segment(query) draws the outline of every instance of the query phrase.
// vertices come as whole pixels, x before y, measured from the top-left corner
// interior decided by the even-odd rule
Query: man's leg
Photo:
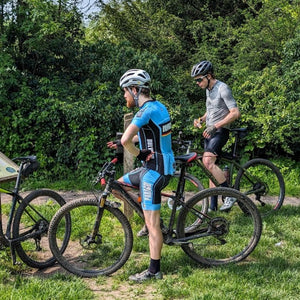
[[[227,181],[223,171],[215,164],[217,157],[218,156],[210,152],[204,152],[203,157],[203,163],[208,170],[210,171],[217,181],[221,186],[228,187]],[[210,208],[212,210],[217,210],[218,206],[217,207],[218,200],[217,196],[213,196],[211,197]],[[209,183],[209,187],[211,188],[215,187],[214,183],[210,180]]]
[[[160,218],[161,196],[161,189],[166,185],[168,181],[166,178],[155,171],[151,170],[146,171],[141,178],[141,182],[140,186],[142,199],[142,206],[145,219],[145,222],[149,232],[150,265],[148,269],[143,272],[129,277],[130,280],[137,281],[139,282],[153,278],[156,279],[162,279],[162,274],[160,271],[160,265],[161,253],[163,242],[163,237],[161,229]]]
[[[223,171],[215,164],[217,157],[218,156],[210,152],[204,152],[203,157],[203,163],[206,168],[210,171],[215,178],[219,184],[226,182],[226,179]]]
[[[151,211],[149,210],[145,210],[144,212],[145,220],[149,233],[149,242],[150,258],[156,260],[160,260],[161,256],[161,251],[163,243],[163,237],[160,225],[160,210]],[[157,270],[156,272],[161,270]]]
[[[138,198],[139,196],[136,192],[132,192],[132,189],[124,186],[124,188],[132,198],[134,201],[138,202]],[[148,234],[148,230],[145,224],[140,231],[137,234],[138,237],[147,236]],[[112,192],[115,197],[123,201],[122,195],[117,191],[113,190]],[[124,177],[122,177],[118,179],[118,181],[124,183]]]
[[[163,239],[162,232],[160,226],[160,210],[150,211],[152,210],[144,210],[145,221],[149,232],[149,238],[150,260],[150,264],[148,269],[142,272],[129,277],[129,279],[134,281],[141,282],[145,280],[152,279],[152,278],[157,279],[162,279],[162,274],[160,271],[160,266],[161,252],[163,243]]]

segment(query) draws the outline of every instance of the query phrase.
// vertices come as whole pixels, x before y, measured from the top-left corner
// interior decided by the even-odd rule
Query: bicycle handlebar
[[[110,161],[111,162],[106,162],[103,166],[101,170],[100,170],[96,179],[95,182],[96,183],[100,182],[100,183],[103,187],[106,183],[105,177],[106,175],[110,175],[114,174],[114,167],[117,162],[118,162],[118,158],[115,158]]]

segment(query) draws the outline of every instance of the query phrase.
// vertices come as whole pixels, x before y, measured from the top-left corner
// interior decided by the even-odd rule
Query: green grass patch
[[[128,261],[120,271],[112,275],[112,285],[105,289],[106,279],[101,277],[91,280],[109,295],[110,291],[121,289],[125,286],[133,299],[147,299],[144,292],[150,289],[155,291],[155,299],[255,299],[259,300],[264,299],[288,299],[293,300],[299,299],[300,261],[300,207],[294,207],[287,205],[282,207],[280,211],[263,220],[263,233],[260,241],[256,249],[246,260],[241,263],[211,268],[204,268],[194,262],[179,247],[163,246],[161,266],[164,276],[162,281],[152,281],[141,284],[134,284],[128,283],[128,276],[146,269],[149,263],[148,244],[147,237],[139,238],[135,237],[133,251]],[[0,299],[97,299],[84,280],[76,276],[60,274],[50,275],[45,278],[28,275],[28,270],[26,266],[11,266],[9,251],[3,250],[0,256],[1,261],[0,268]],[[133,228],[134,234],[144,225],[135,214],[131,221]]]

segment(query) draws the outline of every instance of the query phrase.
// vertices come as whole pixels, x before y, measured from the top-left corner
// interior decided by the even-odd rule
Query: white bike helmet
[[[213,74],[213,66],[211,62],[207,61],[201,61],[193,66],[191,73],[191,77],[195,77],[201,75],[207,75],[208,73]]]
[[[131,86],[137,86],[141,88],[146,88],[150,89],[149,88],[148,82],[149,83],[151,79],[149,74],[145,71],[140,69],[131,69],[126,72],[123,75],[120,79],[120,87],[123,88]]]

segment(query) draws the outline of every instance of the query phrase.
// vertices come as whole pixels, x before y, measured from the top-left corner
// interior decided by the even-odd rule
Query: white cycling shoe
[[[220,207],[220,211],[225,211],[225,212],[230,210],[236,201],[238,199],[231,197],[226,197],[224,201],[224,204]]]

